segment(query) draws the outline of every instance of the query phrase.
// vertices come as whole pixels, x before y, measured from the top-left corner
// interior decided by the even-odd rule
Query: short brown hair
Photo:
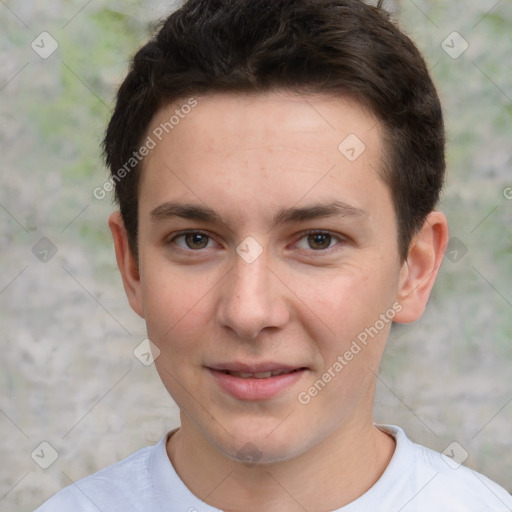
[[[391,190],[397,221],[397,238],[401,258],[406,259],[410,241],[437,203],[443,183],[445,169],[443,117],[438,96],[422,56],[414,44],[390,19],[380,3],[375,7],[358,0],[189,0],[165,20],[155,36],[135,54],[127,76],[118,91],[116,106],[107,129],[103,144],[105,159],[113,177],[138,148],[155,113],[162,107],[180,98],[212,92],[266,92],[280,89],[351,97],[370,110],[380,121],[384,129],[385,159],[381,175]],[[132,252],[137,256],[138,188],[141,169],[140,165],[115,183],[115,194],[127,231]]]

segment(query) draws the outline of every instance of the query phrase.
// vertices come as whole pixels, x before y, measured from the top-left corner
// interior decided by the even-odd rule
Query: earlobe
[[[402,306],[402,310],[395,316],[394,321],[401,323],[407,323],[414,322],[422,316],[443,259],[448,241],[448,225],[445,215],[440,212],[433,211],[427,217],[420,231],[414,236],[411,242],[407,259],[402,266],[398,295],[398,300]]]
[[[111,214],[109,218],[109,225],[113,238],[117,263],[123,281],[124,289],[131,307],[140,316],[144,319],[144,313],[142,305],[140,279],[138,262],[131,251],[129,245],[127,232],[120,212],[116,211]]]

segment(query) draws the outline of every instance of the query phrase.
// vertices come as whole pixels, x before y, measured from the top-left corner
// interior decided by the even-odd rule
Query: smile
[[[225,370],[224,371],[225,374],[245,379],[253,378],[258,379],[264,379],[281,375],[286,374],[292,373],[301,370],[299,369],[292,370],[281,370],[258,372],[241,372]]]
[[[248,401],[263,400],[268,400],[279,395],[281,395],[299,382],[308,370],[304,367],[282,367],[285,365],[271,364],[254,366],[235,364],[227,364],[212,368],[213,367],[206,367],[217,387],[222,393],[238,400]]]

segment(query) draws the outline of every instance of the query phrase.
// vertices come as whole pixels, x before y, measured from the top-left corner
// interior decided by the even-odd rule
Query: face
[[[379,175],[383,154],[380,126],[374,118],[353,101],[279,92],[257,95],[216,94],[197,98],[197,105],[162,137],[156,129],[171,118],[178,105],[159,111],[147,132],[157,143],[145,160],[139,191],[139,268],[130,297],[132,306],[146,320],[149,337],[161,352],[155,362],[162,381],[183,412],[183,428],[193,429],[228,457],[243,458],[248,447],[258,451],[262,461],[286,460],[307,451],[334,433],[371,423],[375,378],[391,323],[402,307],[397,301],[404,280],[397,244],[397,226],[390,191]]]

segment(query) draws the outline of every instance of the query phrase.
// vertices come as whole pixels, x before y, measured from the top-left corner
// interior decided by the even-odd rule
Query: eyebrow
[[[359,217],[363,218],[368,216],[367,212],[361,209],[340,201],[333,201],[335,202],[318,204],[304,207],[294,207],[281,210],[274,216],[274,224],[277,225],[293,222],[297,222],[319,218],[335,216],[344,217]]]
[[[366,211],[348,204],[341,201],[333,201],[335,202],[316,204],[303,207],[294,207],[282,209],[274,215],[273,220],[274,225],[282,225],[288,223],[298,222],[334,216],[345,217],[357,217],[364,218],[369,216]],[[150,213],[151,220],[155,222],[175,217],[206,222],[216,224],[228,224],[222,216],[209,207],[201,205],[185,203],[169,202],[165,202],[154,208]]]

